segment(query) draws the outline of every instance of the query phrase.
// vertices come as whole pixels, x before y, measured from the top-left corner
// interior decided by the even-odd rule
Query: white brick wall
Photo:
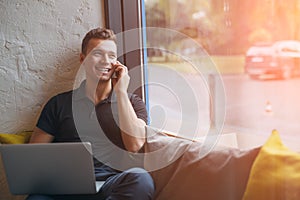
[[[35,125],[38,116],[42,106],[49,97],[57,93],[71,89],[73,85],[74,78],[79,67],[79,57],[81,41],[87,31],[98,26],[103,26],[104,22],[102,0],[0,0],[0,112],[0,132],[12,133],[24,130],[31,130]]]

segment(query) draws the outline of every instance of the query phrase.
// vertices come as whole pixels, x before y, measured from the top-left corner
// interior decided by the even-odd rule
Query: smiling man
[[[80,55],[80,61],[86,73],[86,78],[77,89],[59,94],[51,98],[43,108],[30,142],[35,143],[58,142],[74,142],[87,141],[92,143],[94,155],[95,174],[98,181],[106,180],[99,193],[92,195],[61,195],[57,196],[35,195],[30,195],[27,199],[31,200],[36,199],[119,199],[126,200],[141,199],[145,200],[153,198],[154,190],[154,184],[152,178],[144,169],[132,167],[125,170],[121,166],[116,169],[109,163],[116,163],[123,164],[122,155],[116,152],[128,152],[135,153],[141,151],[145,142],[145,128],[147,120],[147,112],[143,101],[137,96],[132,94],[128,94],[127,91],[130,79],[127,67],[117,61],[117,48],[115,36],[111,30],[102,28],[97,28],[88,32],[82,42],[82,51]]]

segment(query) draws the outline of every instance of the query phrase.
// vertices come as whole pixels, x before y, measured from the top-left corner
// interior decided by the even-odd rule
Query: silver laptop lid
[[[0,145],[0,149],[9,187],[12,194],[91,194],[97,192],[94,170],[91,144],[86,142],[82,143],[54,143],[32,144]]]

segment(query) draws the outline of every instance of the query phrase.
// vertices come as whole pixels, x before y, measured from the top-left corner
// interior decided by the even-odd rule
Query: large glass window
[[[154,127],[177,133],[183,131],[183,135],[194,130],[201,135],[207,133],[211,128],[216,126],[220,128],[224,122],[223,132],[248,133],[268,136],[273,129],[277,129],[283,137],[298,137],[300,130],[300,96],[298,91],[300,87],[300,47],[299,43],[300,37],[300,1],[296,0],[208,0],[145,0],[147,36],[149,106],[151,114],[151,122]]]
[[[129,67],[141,65],[140,72],[133,77],[141,79],[139,85],[144,85],[147,90],[139,92],[147,102],[151,119],[149,125],[190,138],[201,137],[211,131],[215,132],[260,135],[268,136],[273,129],[277,129],[283,138],[296,141],[299,137],[300,124],[298,120],[300,116],[300,110],[298,89],[300,85],[300,49],[299,45],[300,35],[300,0],[294,0],[183,0],[121,0],[111,1],[105,0],[107,13],[107,26],[114,29],[118,33],[127,30],[145,28],[131,41],[141,42],[135,46],[143,48],[142,38],[146,47],[147,57],[141,51],[132,56],[128,52],[122,61]],[[128,46],[132,46],[132,42],[120,43]]]

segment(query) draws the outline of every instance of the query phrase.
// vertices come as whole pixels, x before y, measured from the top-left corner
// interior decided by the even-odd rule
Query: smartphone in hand
[[[117,78],[117,76],[114,65],[117,63],[115,62],[113,63],[112,61],[111,66],[112,66],[114,71],[111,77],[111,78],[115,78],[113,79]]]
[[[114,71],[111,78],[117,78],[116,72]]]

